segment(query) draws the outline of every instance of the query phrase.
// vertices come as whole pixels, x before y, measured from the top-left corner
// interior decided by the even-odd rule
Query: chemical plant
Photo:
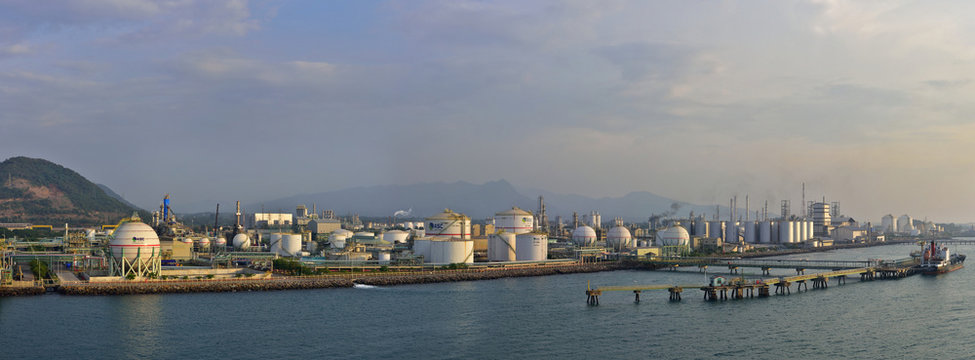
[[[303,274],[346,270],[379,271],[475,267],[538,266],[631,258],[700,256],[709,254],[763,252],[884,241],[893,236],[935,236],[945,229],[932,223],[901,216],[884,215],[880,226],[859,222],[841,213],[839,202],[806,201],[803,192],[803,207],[794,215],[789,200],[782,200],[778,216],[770,216],[767,201],[758,211],[750,212],[747,195],[743,209],[732,196],[726,209],[715,208],[714,214],[678,216],[674,210],[665,215],[651,215],[646,223],[626,223],[620,213],[605,225],[598,210],[589,210],[581,218],[574,212],[568,225],[560,215],[550,223],[542,197],[535,212],[515,207],[499,210],[492,218],[475,220],[462,213],[448,209],[421,217],[364,221],[356,214],[340,218],[331,210],[318,211],[317,206],[297,205],[294,212],[258,212],[246,215],[238,201],[234,209],[232,225],[219,223],[219,204],[212,225],[189,227],[178,219],[168,194],[147,222],[134,215],[115,224],[85,229],[65,229],[64,236],[37,240],[4,239],[0,261],[0,278],[3,284],[32,280],[23,270],[37,259],[51,265],[59,280],[102,282],[140,279],[146,281],[185,279],[272,278],[291,274],[275,268],[275,264],[303,269]],[[24,224],[0,224],[6,227]]]

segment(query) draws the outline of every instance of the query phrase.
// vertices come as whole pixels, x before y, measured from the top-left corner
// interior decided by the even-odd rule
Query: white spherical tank
[[[594,246],[597,240],[596,233],[594,229],[586,225],[582,225],[574,230],[572,234],[572,240],[575,245],[582,247]]]
[[[500,233],[490,235],[488,239],[488,261],[516,261],[516,234],[509,232],[502,232]]]
[[[470,239],[471,233],[471,223],[470,218],[465,215],[454,212],[446,208],[443,212],[427,218],[424,225],[425,229],[425,235],[429,237],[443,239],[455,238]]]
[[[191,244],[195,241],[191,238],[187,237],[184,237],[180,239],[180,242],[188,244]]]
[[[633,247],[633,239],[629,230],[622,226],[615,226],[608,231],[606,239],[607,247],[614,249],[628,249]]]
[[[120,259],[124,258],[131,262],[137,259],[148,259],[154,256],[160,256],[160,245],[158,236],[154,230],[148,225],[144,223],[135,221],[130,221],[121,224],[114,232],[110,241],[110,246],[113,257]]]
[[[406,243],[409,234],[405,231],[399,230],[391,230],[384,233],[383,240],[391,243],[398,244]]]
[[[438,264],[449,264],[458,263],[473,264],[474,259],[473,252],[473,240],[451,239],[453,240],[436,240],[431,242],[430,253],[431,251],[431,263]]]
[[[227,242],[227,241],[224,237],[220,236],[217,236],[214,241],[214,244],[217,246],[226,246]]]
[[[516,235],[516,261],[541,261],[547,259],[548,249],[548,238],[546,234],[542,233],[525,233]]]
[[[210,243],[210,239],[206,237],[202,237],[202,238],[198,240],[198,245],[201,247],[209,247],[211,242]]]
[[[767,244],[771,242],[771,222],[767,221],[762,221],[758,223],[758,242],[763,244]]]
[[[534,228],[534,216],[529,212],[513,206],[512,209],[496,213],[494,218],[496,230],[517,234],[526,233],[531,232]]]
[[[234,248],[239,249],[245,249],[250,247],[251,243],[250,239],[248,235],[243,233],[241,233],[234,236],[232,240],[232,244]]]
[[[656,239],[658,246],[688,246],[690,243],[690,237],[686,229],[680,226],[672,226],[658,231]]]
[[[427,238],[423,239],[415,239],[413,246],[413,252],[415,256],[423,256],[426,262],[430,262],[431,258],[431,239]]]

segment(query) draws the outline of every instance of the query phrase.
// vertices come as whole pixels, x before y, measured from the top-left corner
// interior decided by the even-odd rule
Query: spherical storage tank
[[[245,249],[251,247],[250,239],[248,235],[243,233],[241,233],[234,236],[232,240],[233,247],[237,249]]]
[[[409,234],[407,232],[400,230],[391,230],[383,233],[383,240],[392,243],[406,243]]]
[[[154,256],[160,256],[160,245],[158,236],[154,230],[148,225],[144,223],[136,221],[123,222],[113,233],[113,237],[110,241],[110,246],[113,256],[117,259],[125,259],[132,262],[138,259],[146,260]]]
[[[453,239],[451,240],[439,240],[431,241],[430,254],[430,262],[436,264],[447,264],[460,263],[473,264],[473,240],[467,240]]]
[[[516,260],[521,261],[541,261],[547,259],[548,249],[548,238],[546,234],[542,233],[525,233],[516,235]]]
[[[584,225],[575,229],[572,234],[572,242],[578,246],[591,246],[595,245],[596,241],[596,233],[594,229],[588,226]]]
[[[186,237],[184,237],[180,239],[180,242],[187,244],[191,244],[194,242],[192,238]]]
[[[444,239],[455,238],[470,239],[471,235],[471,219],[465,215],[454,212],[449,209],[445,209],[442,213],[426,218],[425,229],[425,235],[429,237]]]
[[[512,209],[496,213],[494,218],[496,230],[517,234],[526,233],[531,232],[534,228],[534,216],[529,212],[513,206]]]
[[[226,246],[227,242],[225,238],[221,236],[217,236],[214,241],[214,244],[217,246]]]
[[[202,238],[198,240],[198,245],[201,247],[209,247],[210,245],[210,239],[206,237],[202,237]]]
[[[617,226],[610,229],[607,233],[607,247],[615,249],[627,249],[633,247],[633,239],[629,230],[617,222]]]
[[[688,246],[690,243],[690,237],[686,229],[680,226],[672,226],[657,232],[657,242],[658,246]]]
[[[490,235],[488,241],[488,261],[516,261],[516,234],[509,232],[501,232],[499,233]]]

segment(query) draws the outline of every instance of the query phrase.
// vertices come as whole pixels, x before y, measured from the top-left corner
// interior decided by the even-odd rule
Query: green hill
[[[76,172],[47,160],[23,157],[13,157],[0,163],[0,216],[0,222],[28,222],[36,224],[59,225],[65,223],[76,225],[91,225],[117,222],[121,218],[140,210],[108,195],[102,188],[88,180]]]

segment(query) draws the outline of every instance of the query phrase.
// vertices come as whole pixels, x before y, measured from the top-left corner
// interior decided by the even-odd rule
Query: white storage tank
[[[780,243],[779,236],[779,222],[773,221],[771,222],[770,223],[770,237],[771,243]]]
[[[708,236],[710,238],[725,238],[724,227],[725,223],[722,221],[712,221],[709,223]]]
[[[283,234],[280,242],[280,246],[277,253],[282,256],[300,256],[302,236],[299,234]]]
[[[272,253],[279,254],[281,250],[282,245],[283,233],[271,233],[269,240],[269,251]]]
[[[361,232],[356,232],[355,231],[354,236],[364,238],[375,238],[375,234],[373,232],[363,231],[359,231]]]
[[[709,237],[709,223],[702,218],[699,218],[694,224],[694,236]]]
[[[534,217],[531,212],[526,211],[516,207],[512,207],[512,209],[496,213],[494,219],[496,230],[515,234],[527,233],[530,232],[534,229]]]
[[[433,238],[437,238],[446,239],[453,238],[470,239],[471,233],[471,223],[470,218],[465,215],[454,212],[446,208],[443,212],[427,218],[424,225],[425,231],[425,236]]]
[[[431,239],[427,238],[421,239],[414,239],[413,250],[415,256],[423,256],[426,262],[430,262],[431,258]]]
[[[739,243],[739,237],[738,224],[735,222],[727,222],[725,230],[724,242],[729,243]]]
[[[202,238],[198,240],[198,243],[199,247],[204,248],[208,248],[210,245],[210,239],[206,237],[202,237]]]
[[[380,264],[387,264],[390,262],[391,258],[391,254],[388,252],[379,252],[377,255],[377,260],[378,260]]]
[[[779,243],[784,244],[793,243],[795,238],[794,236],[795,232],[795,223],[792,221],[784,220],[779,222]]]
[[[406,243],[409,234],[405,231],[399,230],[391,230],[383,233],[383,240],[395,244],[401,244]]]
[[[225,238],[221,236],[217,236],[214,241],[214,244],[221,247],[226,246],[227,242]]]
[[[801,221],[793,221],[792,230],[793,228],[792,239],[791,243],[796,243],[801,241],[802,231],[802,225]]]
[[[180,239],[180,242],[187,244],[193,244],[193,239],[189,237],[184,237]]]
[[[491,234],[488,239],[488,261],[516,261],[516,234],[509,232],[499,232],[501,233]]]
[[[741,224],[744,229],[743,234],[745,243],[753,244],[758,242],[758,233],[757,235],[758,225],[753,221],[746,221]]]
[[[577,246],[583,247],[594,246],[597,240],[596,237],[596,233],[594,229],[586,225],[582,225],[574,230],[572,234],[572,239],[573,243]]]
[[[449,240],[435,240],[430,242],[430,262],[436,264],[449,264],[458,263],[473,264],[474,260],[473,251],[473,240],[451,239]]]
[[[516,235],[516,260],[521,261],[541,261],[547,259],[548,249],[548,238],[546,234],[542,233],[526,233]]]
[[[690,243],[690,237],[686,229],[680,226],[672,226],[657,232],[656,240],[658,246],[688,246]]]
[[[235,249],[248,249],[251,245],[250,239],[248,235],[244,233],[239,233],[234,236],[232,240],[232,243]]]
[[[160,256],[160,245],[158,236],[154,230],[147,224],[137,221],[130,221],[122,223],[114,232],[110,241],[110,246],[113,257],[120,259],[124,258],[130,262],[133,262],[138,259],[147,260],[155,256]]]
[[[764,244],[771,243],[771,221],[762,221],[758,223],[758,242]]]
[[[606,239],[607,247],[620,250],[625,249],[633,248],[633,239],[629,230],[623,226],[622,218],[614,218],[615,226],[608,231]]]

